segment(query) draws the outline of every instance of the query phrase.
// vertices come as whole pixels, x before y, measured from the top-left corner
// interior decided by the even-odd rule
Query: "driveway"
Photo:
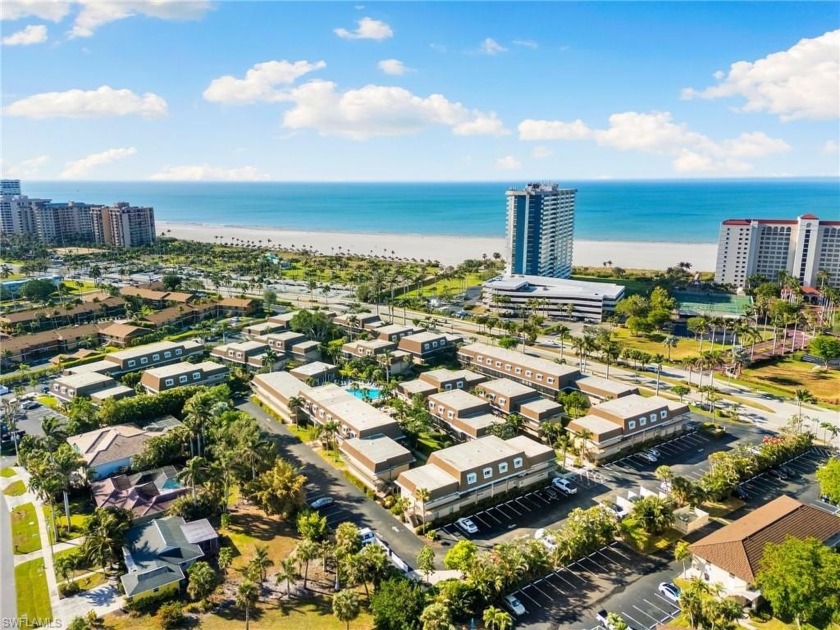
[[[300,442],[288,429],[266,414],[261,408],[250,401],[238,403],[237,408],[255,417],[263,429],[277,437],[281,455],[296,464],[308,479],[307,496],[309,500],[322,496],[332,496],[336,502],[324,512],[332,527],[343,521],[353,522],[361,527],[370,527],[405,562],[412,567],[416,564],[416,558],[424,546],[422,540],[389,512],[370,499],[343,476],[341,472],[334,468],[308,446]],[[439,567],[443,566],[441,556],[436,559]]]
[[[13,620],[17,618],[15,581],[14,574],[14,555],[12,551],[12,543],[10,513],[4,494],[0,493],[0,583],[4,586],[0,591],[0,624],[6,627],[6,620]]]

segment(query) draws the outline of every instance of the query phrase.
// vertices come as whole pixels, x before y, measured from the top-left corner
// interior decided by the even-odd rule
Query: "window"
[[[634,420],[630,420],[629,422],[628,420],[628,430],[634,430],[636,425]]]
[[[660,418],[662,419],[666,419],[667,417],[667,410],[661,410],[660,413]]]
[[[532,372],[530,370],[526,370],[525,374],[527,378],[532,376]]]
[[[443,413],[444,411],[444,407],[441,405],[438,406],[438,411],[439,413]]]
[[[175,349],[175,354],[176,356],[180,356],[183,352],[182,349],[178,348],[179,349]]]
[[[645,417],[641,417],[639,420],[640,427],[641,426],[645,426],[647,422],[647,420]]]
[[[429,350],[429,343],[424,343],[423,345],[423,349],[425,350]]]
[[[505,474],[508,470],[508,464],[505,462],[498,464],[499,473],[501,474]]]
[[[536,376],[536,380],[538,381],[542,381],[543,379],[543,375],[538,373]]]
[[[147,364],[148,362],[148,357],[141,357],[140,359],[140,363],[143,364]]]
[[[451,390],[452,386],[451,383],[448,383],[444,385],[446,391]]]
[[[188,376],[186,375],[181,375],[179,378],[179,383],[184,384],[188,382]]]
[[[505,369],[506,371],[510,371],[511,369],[511,365],[509,364],[505,364]]]
[[[437,341],[433,341],[432,343],[432,347],[436,348],[438,346],[438,342]]]
[[[652,423],[656,421],[657,417],[657,414],[654,412],[649,415],[650,420]]]
[[[165,379],[164,384],[165,386],[170,387],[174,385],[174,379],[170,378],[166,378],[168,379]]]
[[[459,389],[463,389],[464,385],[465,384],[461,381],[457,382],[457,388]]]
[[[451,411],[450,410],[447,414],[447,417],[451,419],[454,417],[454,413]]]
[[[521,374],[521,368],[518,367],[514,369],[515,374]]]
[[[492,477],[493,471],[492,467],[487,467],[483,469],[483,477],[484,479],[488,479]]]
[[[522,468],[523,466],[523,458],[519,457],[515,457],[513,461],[513,465],[515,469]]]
[[[128,360],[127,365],[129,367],[134,367],[136,363],[136,361],[132,359],[133,360]]]
[[[158,361],[160,360],[160,356],[157,352],[156,354],[153,354],[152,359],[154,361]]]
[[[501,361],[496,361],[496,364],[495,362],[496,367],[501,367],[502,364]]]
[[[75,390],[71,389],[69,389],[67,393],[68,393],[69,396],[74,396],[75,394]]]
[[[169,351],[165,351],[164,354],[164,358],[167,359],[171,358],[171,354],[173,354]]]
[[[429,404],[429,408],[434,411],[435,403],[434,401],[430,401]]]
[[[193,380],[200,380],[201,378],[201,372],[194,372],[192,376],[193,378]]]
[[[504,405],[506,401],[506,399],[504,398],[499,398],[498,402],[500,405]]]
[[[553,384],[555,380],[553,377],[549,377],[548,376],[547,381],[549,384]]]
[[[475,484],[477,480],[477,476],[476,473],[468,473],[467,476],[467,484]]]

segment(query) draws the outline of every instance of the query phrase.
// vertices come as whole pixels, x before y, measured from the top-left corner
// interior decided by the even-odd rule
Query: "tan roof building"
[[[91,371],[65,375],[53,381],[50,386],[50,392],[59,400],[68,403],[77,397],[88,397],[95,402],[101,402],[108,398],[123,398],[135,395],[134,390],[120,384],[111,376]]]
[[[697,564],[710,580],[721,581],[729,591],[755,584],[756,575],[759,569],[766,545],[770,543],[782,543],[788,535],[802,539],[813,537],[834,547],[840,540],[840,518],[815,507],[803,504],[788,496],[783,495],[689,546]]]
[[[258,370],[263,367],[270,347],[267,343],[255,341],[246,341],[244,342],[235,342],[217,346],[211,350],[210,355],[227,363],[243,367],[252,370]],[[273,365],[269,366],[273,371],[284,366],[284,356],[280,353],[276,353],[277,357]]]
[[[134,425],[124,424],[105,427],[67,438],[67,442],[84,458],[94,475],[95,479],[107,477],[121,470],[129,469],[133,458],[142,452],[143,448],[147,441],[156,435],[162,434],[166,429],[159,431],[152,431],[141,429]],[[180,424],[175,421],[173,426]]]
[[[125,323],[113,323],[103,328],[100,332],[102,345],[108,345],[126,348],[134,340],[153,332],[149,329]]]
[[[380,494],[386,494],[393,489],[393,483],[401,473],[407,471],[415,459],[411,452],[394,440],[388,437],[381,436],[367,439],[355,438],[342,441],[340,448],[352,473],[366,485]]]
[[[338,377],[338,370],[337,366],[331,364],[318,361],[306,364],[290,370],[289,373],[300,380],[308,384],[315,386],[335,382]]]
[[[574,386],[582,392],[598,400],[608,400],[614,398],[618,398],[635,394],[639,394],[638,387],[592,375],[584,376],[575,380]]]
[[[146,391],[153,394],[187,385],[202,385],[213,386],[224,382],[228,372],[227,367],[219,363],[208,361],[198,363],[180,362],[147,370],[143,373],[140,382]]]
[[[3,338],[1,343],[3,352],[2,361],[4,366],[13,363],[29,363],[35,360],[61,353],[67,353],[90,341],[95,345],[99,343],[99,332],[103,324],[84,324],[79,326],[75,326],[16,336]]]
[[[529,386],[543,393],[553,396],[573,384],[580,375],[579,369],[569,366],[561,365],[548,360],[501,348],[480,343],[475,343],[458,348],[458,358],[464,367],[496,378],[505,377]]]
[[[402,436],[398,423],[390,416],[357,398],[343,389],[333,384],[329,384],[301,391],[300,396],[305,400],[304,409],[314,423],[321,424],[332,421],[336,422],[341,426],[340,438],[347,439],[356,437],[365,438],[383,435],[396,439]]]
[[[299,397],[303,393],[311,391],[311,387],[288,372],[270,372],[255,375],[251,382],[251,387],[260,403],[286,420],[295,421],[296,414],[289,407],[289,401],[293,398]],[[300,413],[304,412],[301,408]]]

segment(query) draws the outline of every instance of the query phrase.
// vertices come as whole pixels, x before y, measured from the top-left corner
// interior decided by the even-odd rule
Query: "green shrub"
[[[158,612],[158,618],[160,626],[163,630],[170,630],[181,626],[185,620],[185,616],[181,602],[169,602],[162,605]]]

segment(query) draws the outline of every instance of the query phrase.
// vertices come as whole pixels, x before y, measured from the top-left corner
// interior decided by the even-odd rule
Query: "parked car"
[[[505,601],[508,607],[516,616],[520,616],[525,615],[527,611],[519,600],[513,595],[508,595],[505,597]]]
[[[545,528],[540,528],[535,531],[534,538],[539,541],[550,551],[554,550],[557,546],[554,538]]]
[[[465,532],[469,534],[476,534],[479,530],[478,528],[472,520],[468,518],[463,517],[456,520],[456,525]]]
[[[783,469],[779,468],[773,468],[768,471],[770,475],[779,480],[787,480],[788,476]]]
[[[332,505],[336,501],[331,497],[322,497],[315,500],[309,504],[312,509],[318,509]]]
[[[571,485],[568,479],[557,477],[552,480],[552,485],[558,490],[568,496],[572,495],[577,494],[577,488]]]
[[[616,516],[620,520],[626,517],[630,513],[628,509],[617,504],[611,501],[603,501],[602,506],[612,511]]]
[[[747,501],[749,499],[749,495],[741,486],[737,486],[732,493],[735,497],[743,501]]]
[[[651,454],[657,458],[661,458],[661,451],[654,447],[650,447],[652,448],[647,449],[647,452]]]
[[[652,463],[656,463],[658,461],[658,457],[649,451],[643,451],[636,454],[639,455],[638,456],[647,461]]]
[[[602,609],[596,613],[596,619],[602,627],[607,628],[611,628],[608,620],[608,614],[606,610]]]
[[[0,386],[0,395],[5,395],[10,393],[10,389],[8,387],[1,385]]]
[[[370,528],[366,527],[359,530],[360,539],[363,546],[376,542],[377,538],[374,532]]]
[[[39,387],[41,393],[45,394],[49,393],[50,389],[48,385],[43,385]]]
[[[672,483],[669,481],[662,481],[659,486],[661,491],[666,493],[670,493],[672,489]]]
[[[678,603],[680,598],[680,589],[672,583],[664,582],[658,585],[658,592],[664,597],[669,600],[673,602]]]
[[[27,410],[33,409],[37,408],[41,406],[39,402],[32,400],[27,400],[21,403],[21,408]]]
[[[554,489],[550,488],[546,488],[542,491],[551,499],[556,500],[560,498],[560,496]]]

